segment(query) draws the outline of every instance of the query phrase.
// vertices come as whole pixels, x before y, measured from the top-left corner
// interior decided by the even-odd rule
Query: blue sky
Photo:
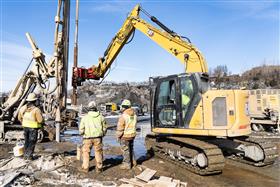
[[[79,45],[79,66],[89,67],[97,63],[99,58],[103,53],[111,39],[120,28],[128,13],[139,2],[149,12],[170,28],[181,35],[189,37],[194,45],[203,53],[209,67],[214,67],[220,64],[226,64],[232,73],[241,73],[250,68],[265,63],[279,65],[279,1],[151,1],[100,1],[80,0]],[[30,32],[40,48],[49,56],[53,54],[54,31],[54,18],[57,6],[57,1],[47,0],[36,1],[28,0],[24,1],[16,0],[1,0],[1,84],[0,91],[11,90],[24,71],[32,56],[32,52],[25,36],[26,32]],[[141,32],[136,32],[134,39],[130,44],[126,45],[112,66],[112,70],[106,80],[123,81],[135,81],[148,80],[149,76],[167,75],[184,72],[184,67],[175,58],[147,38]],[[71,1],[71,15],[70,56],[69,67],[72,67],[74,22],[75,12],[75,1]],[[142,13],[142,19],[149,20]]]

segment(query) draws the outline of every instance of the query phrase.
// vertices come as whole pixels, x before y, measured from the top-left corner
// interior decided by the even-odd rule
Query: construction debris
[[[5,174],[1,172],[0,175],[0,183],[1,187],[3,186],[3,187],[8,185],[9,184],[18,176],[19,176],[20,173],[18,172],[13,172],[6,174]]]
[[[129,179],[125,178],[119,180],[127,184],[122,184],[121,187],[129,187],[133,186],[140,187],[187,187],[187,183],[186,182],[182,182],[179,180],[174,179],[169,177],[163,176],[161,176],[157,179],[150,180],[154,177],[154,176],[157,171],[147,168],[142,173],[138,175],[133,178]]]
[[[2,171],[13,170],[18,169],[22,167],[27,165],[28,163],[27,161],[23,159],[18,157],[15,157],[11,159],[2,160],[0,164],[1,168],[0,167],[0,171],[4,172]]]
[[[43,156],[41,157],[37,160],[32,163],[35,166],[40,170],[47,171],[52,171],[57,169],[63,166],[64,166],[63,158],[59,155],[57,156],[49,155],[47,156]]]
[[[147,182],[155,175],[156,171],[148,168],[146,169],[140,174],[136,176],[136,179],[143,180],[141,181]]]
[[[53,154],[44,155],[33,161],[27,161],[21,158],[17,157],[12,158],[0,161],[0,187],[10,185],[8,186],[13,186],[32,185],[35,181],[35,179],[41,183],[45,184],[60,185],[71,185],[78,184],[82,186],[88,187],[92,186],[99,187],[115,187],[118,185],[112,181],[104,181],[102,182],[91,179],[86,178],[82,178],[78,175],[71,175],[68,169],[64,167],[68,165],[74,157],[73,156],[65,157],[61,155]]]

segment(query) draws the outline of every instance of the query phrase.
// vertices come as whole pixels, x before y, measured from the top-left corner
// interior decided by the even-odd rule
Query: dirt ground
[[[155,157],[147,160],[145,158],[141,158],[145,160],[138,159],[138,162],[143,166],[157,171],[156,177],[163,176],[171,177],[183,181],[188,182],[188,187],[203,186],[207,186],[211,187],[218,186],[236,186],[240,187],[244,186],[264,187],[262,186],[271,187],[276,187],[280,186],[280,171],[279,162],[275,163],[273,166],[269,166],[258,168],[252,166],[248,166],[228,159],[226,159],[226,164],[223,173],[217,175],[207,176],[200,176],[178,167],[168,162]],[[105,165],[106,165],[104,173],[101,175],[97,175],[92,171],[88,174],[89,178],[91,176],[99,180],[116,180],[124,177],[129,178],[133,177],[141,172],[137,167],[128,172],[126,170],[125,172],[120,170],[118,165],[121,163],[121,159],[112,159],[110,160],[105,160]]]
[[[262,186],[271,187],[276,187],[280,186],[280,159],[274,165],[263,167],[255,167],[236,162],[228,159],[226,159],[226,164],[222,174],[207,176],[200,176],[172,164],[167,161],[162,160],[156,157],[153,157],[148,159],[143,155],[137,158],[138,166],[128,171],[124,171],[120,170],[120,165],[122,160],[121,151],[119,146],[105,146],[104,155],[105,153],[104,168],[104,172],[100,174],[96,174],[94,171],[94,157],[91,158],[91,165],[90,172],[86,174],[79,172],[78,169],[82,162],[75,160],[76,152],[76,144],[69,142],[58,143],[52,142],[45,143],[41,143],[36,146],[36,154],[41,155],[51,153],[63,154],[72,158],[71,163],[66,167],[71,175],[76,175],[80,178],[89,178],[101,181],[113,181],[120,185],[119,179],[124,178],[132,178],[136,175],[140,174],[146,167],[157,171],[155,177],[164,176],[175,178],[188,183],[188,187],[202,186],[217,187],[215,186],[241,187],[245,186],[264,187]],[[8,158],[11,157],[11,152],[14,145],[12,144],[0,144],[0,159]],[[277,144],[280,151],[280,144],[279,139],[271,139]],[[38,186],[54,186],[56,185],[45,184],[35,185]]]

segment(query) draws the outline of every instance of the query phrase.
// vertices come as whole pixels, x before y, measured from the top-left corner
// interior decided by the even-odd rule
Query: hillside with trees
[[[257,89],[272,88],[279,89],[280,87],[280,65],[264,65],[252,68],[253,69],[248,70],[241,74],[231,74],[228,70],[227,66],[225,65],[220,65],[210,71],[210,79],[215,85],[215,87],[220,88],[224,88],[231,89],[235,88],[237,89],[241,87],[248,89]]]
[[[280,65],[264,65],[250,69],[241,74],[232,74],[228,69],[226,65],[220,65],[215,68],[210,70],[210,79],[212,87],[220,89],[237,89],[244,88],[249,89],[272,88],[276,88],[280,89]],[[149,83],[147,82],[131,83],[127,82],[123,83],[107,82],[106,81],[101,84],[94,82],[87,81],[89,82],[85,82],[83,86],[79,87],[78,92],[78,104],[87,104],[89,101],[94,100],[99,104],[110,102],[120,103],[122,99],[126,98],[131,100],[135,104],[145,104],[149,106],[150,98]]]

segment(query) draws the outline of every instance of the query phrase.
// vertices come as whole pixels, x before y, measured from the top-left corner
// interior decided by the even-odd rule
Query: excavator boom
[[[80,85],[84,81],[88,79],[93,79],[98,80],[104,76],[124,46],[128,41],[131,36],[134,35],[135,29],[146,35],[149,38],[178,59],[185,67],[185,71],[189,73],[200,72],[204,73],[208,73],[207,65],[202,55],[198,49],[189,41],[185,40],[184,37],[179,36],[178,34],[172,31],[159,21],[155,17],[150,15],[137,4],[130,13],[126,20],[121,28],[112,40],[104,53],[103,57],[99,58],[98,66],[95,65],[88,69],[84,68],[73,68],[73,85],[77,84]],[[140,12],[141,10],[150,17],[151,21],[157,24],[161,29],[157,28],[139,17]]]

